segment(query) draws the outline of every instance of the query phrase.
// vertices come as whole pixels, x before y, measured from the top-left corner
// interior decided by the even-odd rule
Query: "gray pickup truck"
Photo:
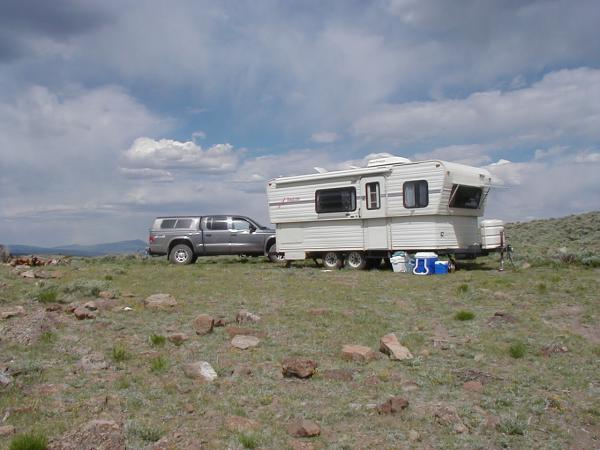
[[[273,262],[282,261],[281,255],[276,252],[275,241],[275,230],[264,227],[248,217],[242,216],[214,215],[210,216],[173,216],[156,218],[150,230],[148,254],[153,255],[167,255],[170,262],[174,264],[193,264],[199,256],[222,255],[229,255],[266,256]]]

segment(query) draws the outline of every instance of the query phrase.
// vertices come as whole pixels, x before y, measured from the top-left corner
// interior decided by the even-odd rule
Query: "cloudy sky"
[[[350,1],[158,1],[0,0],[0,242],[48,245],[104,242],[145,237],[154,215],[197,213],[244,213],[268,224],[264,181],[280,175],[311,173],[316,166],[332,169],[365,163],[370,154],[387,153],[415,159],[435,158],[489,167],[500,186],[489,198],[487,216],[509,220],[561,216],[600,208],[600,3],[595,0],[442,1],[406,0]]]

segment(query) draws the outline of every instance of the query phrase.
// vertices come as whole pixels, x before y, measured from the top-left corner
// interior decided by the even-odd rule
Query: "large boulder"
[[[359,345],[344,345],[342,349],[342,358],[346,360],[358,362],[368,362],[373,360],[377,358],[377,354],[370,348],[365,346]]]
[[[212,366],[208,362],[204,361],[200,361],[196,362],[190,363],[184,365],[183,368],[184,374],[189,378],[206,382],[211,382],[215,380],[218,376],[216,372]]]
[[[145,307],[149,309],[164,310],[171,310],[178,304],[174,297],[169,294],[158,293],[148,296],[143,302]]]
[[[199,314],[194,320],[193,325],[197,335],[205,335],[211,333],[213,329],[214,325],[214,317],[210,315],[206,314]]]
[[[282,361],[282,372],[285,377],[293,377],[305,379],[311,377],[315,372],[317,367],[317,363],[313,360],[301,358],[287,358]]]
[[[390,359],[395,360],[403,360],[412,359],[413,356],[407,347],[401,345],[394,333],[391,333],[384,336],[380,339],[380,351],[385,354],[389,355]]]

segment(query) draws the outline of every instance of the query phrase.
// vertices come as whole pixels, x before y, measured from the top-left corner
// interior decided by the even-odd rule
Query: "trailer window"
[[[340,188],[317,190],[315,196],[316,213],[320,213],[347,212],[356,210],[356,191],[354,187],[347,187],[343,188]]]
[[[369,210],[380,209],[380,190],[378,182],[372,182],[366,184],[366,195],[367,209]]]
[[[428,206],[428,184],[426,180],[419,180],[415,181],[409,181],[404,183],[403,188],[403,199],[405,208],[423,208]]]
[[[482,188],[462,185],[453,185],[453,186],[450,198],[449,206],[455,208],[477,209],[479,207],[482,195]]]

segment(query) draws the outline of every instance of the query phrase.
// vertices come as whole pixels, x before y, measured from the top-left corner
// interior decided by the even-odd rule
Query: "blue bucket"
[[[418,275],[431,275],[435,274],[435,263],[438,259],[437,253],[429,252],[419,252],[415,254],[415,266],[413,270],[413,274]]]

